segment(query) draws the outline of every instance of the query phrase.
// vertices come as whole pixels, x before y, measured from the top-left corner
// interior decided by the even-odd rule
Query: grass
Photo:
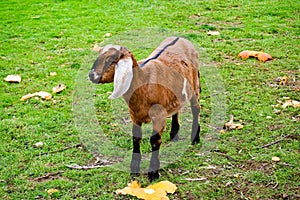
[[[96,53],[91,51],[95,43],[102,44],[113,42],[127,45],[139,59],[147,56],[163,37],[175,33],[189,39],[199,48],[202,65],[200,66],[202,87],[201,104],[201,136],[208,141],[211,134],[218,138],[208,145],[204,139],[201,145],[187,147],[179,158],[161,169],[161,180],[168,180],[176,184],[178,188],[175,194],[168,196],[173,199],[300,199],[299,158],[299,108],[288,107],[284,108],[271,106],[284,102],[287,98],[300,101],[299,94],[300,33],[299,26],[299,13],[300,5],[298,1],[204,1],[57,1],[32,1],[1,1],[0,6],[1,16],[0,33],[0,117],[1,121],[0,164],[0,199],[128,199],[132,197],[116,195],[115,190],[126,186],[130,180],[129,171],[114,169],[110,167],[87,170],[72,170],[65,166],[71,164],[87,165],[95,162],[95,157],[91,150],[103,150],[102,146],[92,147],[89,138],[84,136],[87,130],[103,132],[117,148],[123,148],[125,152],[131,150],[130,126],[121,126],[122,117],[129,117],[120,113],[119,104],[107,100],[113,85],[94,86],[85,80],[85,74],[97,57]],[[25,94],[43,90],[48,92],[59,83],[65,84],[68,88],[48,101],[33,98],[21,103],[20,98]],[[240,60],[236,55],[243,50],[255,50],[267,52],[276,59],[263,63],[254,59]],[[218,128],[228,120],[230,115],[234,116],[235,121],[243,124],[245,128],[220,134],[213,128]],[[16,85],[2,81],[8,74],[18,74],[22,76],[22,82]],[[294,85],[280,85],[274,79],[287,75],[291,79],[295,79]],[[79,110],[88,122],[91,115],[91,125],[76,124],[81,115]],[[266,148],[259,148],[280,139],[288,134],[292,136]],[[209,36],[205,33],[209,30],[220,30],[220,36]],[[146,132],[143,148],[144,153],[149,152],[149,146]],[[84,88],[92,89],[93,98],[80,97],[80,94],[89,94]],[[76,103],[86,103],[93,106],[76,110]],[[144,187],[149,184],[144,175],[138,178]],[[186,178],[196,178],[205,177],[205,181],[187,181]],[[59,191],[51,195],[47,192],[51,187]],[[168,143],[168,134],[164,134],[164,148]],[[281,159],[278,163],[272,161],[272,156],[277,156]],[[34,144],[41,141],[43,146],[35,149]],[[57,72],[57,76],[49,76],[49,72]],[[112,37],[106,38],[105,33],[112,33]],[[95,127],[95,120],[99,122],[99,127]]]

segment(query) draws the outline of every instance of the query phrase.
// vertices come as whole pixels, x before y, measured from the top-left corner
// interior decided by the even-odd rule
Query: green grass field
[[[288,100],[300,101],[299,91],[300,87],[300,2],[295,0],[281,1],[270,0],[236,1],[147,1],[143,0],[133,1],[58,1],[31,1],[1,1],[0,6],[0,121],[0,199],[134,199],[134,197],[114,194],[117,189],[125,187],[131,179],[129,170],[123,166],[98,168],[86,170],[68,168],[67,165],[77,164],[82,166],[95,164],[99,152],[110,151],[110,145],[127,152],[131,151],[131,143],[129,116],[119,101],[112,101],[107,98],[112,90],[114,85],[93,85],[87,80],[87,73],[97,56],[92,50],[95,44],[102,45],[110,43],[126,45],[139,60],[145,57],[167,36],[179,35],[191,40],[199,50],[201,64],[200,68],[202,89],[201,100],[201,129],[202,143],[195,146],[187,145],[178,158],[170,161],[162,167],[160,180],[168,180],[177,185],[178,189],[174,194],[169,195],[169,199],[300,199],[299,149],[300,128],[300,108],[291,106],[283,108],[282,104]],[[21,97],[26,94],[41,91],[51,92],[53,87],[61,83],[68,87],[59,94],[54,94],[51,100],[32,98],[22,102]],[[243,60],[236,55],[243,50],[263,51],[270,54],[274,59],[266,62],[260,62],[254,58]],[[243,129],[220,132],[225,122],[229,121],[230,115],[234,115],[234,122],[243,124]],[[3,80],[9,74],[19,74],[22,78],[21,83],[9,83]],[[149,153],[149,135],[146,130],[142,148],[144,153]],[[168,127],[163,137],[163,148],[167,149],[169,144]],[[150,185],[145,174],[137,178],[142,186]],[[90,135],[96,132],[103,134],[108,141]],[[206,33],[210,30],[220,31],[220,35],[210,36]],[[286,83],[279,80],[285,76],[289,79]],[[35,147],[36,142],[43,142],[42,147]],[[281,159],[277,162],[271,159],[275,156]],[[57,76],[50,76],[50,72],[56,72]],[[57,189],[52,195],[49,189]]]

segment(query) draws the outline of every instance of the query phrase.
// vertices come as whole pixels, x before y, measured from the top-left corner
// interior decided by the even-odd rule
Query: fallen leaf
[[[55,193],[60,191],[57,189],[52,188],[48,190],[47,189],[47,193],[50,195],[53,195],[51,194]]]
[[[111,37],[112,35],[112,33],[107,33],[103,36],[106,37]]]
[[[95,44],[92,50],[98,53],[102,50],[102,46],[101,48],[98,44]]]
[[[269,54],[262,52],[254,51],[250,51],[246,50],[241,52],[238,54],[238,58],[239,57],[243,59],[247,59],[251,57],[257,58],[260,61],[265,62],[269,60],[270,60],[274,59]]]
[[[50,76],[56,76],[58,74],[55,72],[50,72]]]
[[[287,108],[285,107],[291,106],[295,108],[300,107],[300,102],[295,100],[287,100],[284,104],[283,102],[282,108]]]
[[[220,32],[218,31],[211,31],[211,30],[207,32],[207,35],[211,36],[215,36],[220,35]]]
[[[284,76],[280,78],[280,82],[279,83],[280,85],[284,85],[285,86],[286,85],[288,81],[288,77],[286,76]]]
[[[50,93],[42,91],[39,92],[38,92],[31,94],[29,94],[25,95],[19,100],[24,101],[28,99],[33,97],[38,96],[45,100],[49,100],[52,99],[52,95]]]
[[[147,188],[153,189],[156,190],[160,188],[161,189],[162,189],[168,193],[172,193],[173,194],[176,190],[177,189],[176,185],[168,181],[162,181],[160,182],[159,182],[153,185],[148,186]]]
[[[43,142],[38,142],[33,145],[36,149],[37,148],[42,147],[43,146]]]
[[[55,93],[59,93],[65,89],[66,89],[66,86],[62,84],[59,84],[59,85],[52,88],[52,92]]]
[[[20,83],[21,81],[21,77],[18,75],[9,75],[5,78],[4,79],[5,81],[15,83]]]
[[[230,121],[226,123],[225,124],[225,129],[228,131],[232,130],[241,129],[243,128],[243,125],[239,123],[233,123],[233,118],[234,118],[232,114],[230,117]]]
[[[276,156],[273,156],[272,159],[272,161],[277,162],[281,161],[280,160],[280,158]]]
[[[145,188],[141,188],[140,184],[136,181],[132,181],[132,182],[128,184],[128,186],[122,189],[118,189],[115,193],[120,194],[126,195],[128,194],[136,197],[140,199],[149,200],[168,200],[167,193],[171,193],[173,194],[177,188],[176,185],[168,181],[162,181],[155,184],[149,186]]]

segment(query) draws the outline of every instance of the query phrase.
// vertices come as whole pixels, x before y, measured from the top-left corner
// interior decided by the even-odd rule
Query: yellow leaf
[[[162,181],[153,185],[151,185],[145,188],[155,189],[154,190],[160,189],[159,188],[164,190],[168,193],[172,193],[173,194],[176,190],[177,189],[176,185],[168,181]]]
[[[226,123],[225,122],[225,126],[226,130],[230,131],[231,130],[242,129],[243,127],[243,125],[239,123],[233,123],[233,117],[231,114],[230,119],[230,121]]]
[[[59,190],[57,189],[52,188],[48,190],[47,191],[49,195],[52,195],[54,193],[59,192]]]
[[[149,200],[168,200],[167,193],[174,193],[177,188],[176,185],[168,181],[162,181],[158,183],[149,186],[145,188],[141,188],[139,183],[136,181],[132,181],[132,182],[128,184],[128,186],[122,189],[118,189],[116,192],[117,194],[121,194],[125,195],[129,194],[130,195],[135,196],[140,199]]]
[[[42,91],[39,91],[41,92],[37,92],[32,94],[29,94],[25,95],[19,100],[24,101],[30,98],[35,96],[39,96],[43,99],[45,100],[49,100],[53,97],[52,96],[50,93]]]
[[[52,92],[54,93],[58,93],[64,90],[65,88],[66,90],[66,86],[62,84],[59,84],[59,85],[52,88]]]

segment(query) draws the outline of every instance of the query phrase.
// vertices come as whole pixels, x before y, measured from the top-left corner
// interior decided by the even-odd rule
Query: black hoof
[[[194,136],[192,133],[192,145],[198,144],[200,142],[200,138],[199,134],[200,130],[200,126],[198,126],[198,129],[196,134]]]
[[[170,140],[173,142],[175,142],[179,141],[179,137],[178,134],[175,134],[173,137],[171,132],[170,136],[171,134]]]
[[[196,145],[196,144],[200,143],[200,139],[199,138],[195,138],[192,142],[192,145]]]
[[[157,169],[156,171],[154,171],[148,172],[148,178],[150,182],[151,182],[159,178],[159,173]]]

